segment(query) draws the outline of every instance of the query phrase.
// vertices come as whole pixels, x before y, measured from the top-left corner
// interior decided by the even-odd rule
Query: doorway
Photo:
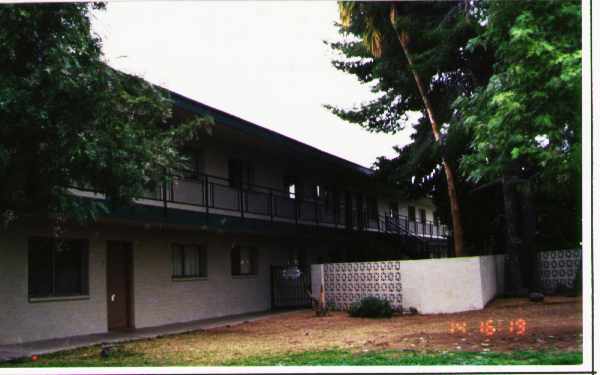
[[[128,242],[123,242],[109,241],[107,247],[107,266],[106,270],[107,290],[107,304],[108,310],[107,314],[108,326],[108,331],[119,330],[125,330],[133,328],[132,319],[131,297],[132,271],[132,245]]]

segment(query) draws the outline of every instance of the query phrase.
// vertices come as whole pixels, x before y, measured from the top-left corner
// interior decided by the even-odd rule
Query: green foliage
[[[452,166],[461,170],[455,181],[460,203],[466,243],[474,249],[493,248],[501,251],[504,222],[501,191],[498,197],[498,186],[489,186],[509,168],[521,170],[522,177],[534,178],[540,247],[577,245],[581,239],[581,93],[581,12],[579,3],[570,1],[514,2],[482,0],[473,2],[411,2],[399,4],[372,2],[352,3],[352,21],[340,26],[341,41],[329,45],[341,56],[332,62],[336,68],[354,76],[362,83],[369,84],[377,98],[350,109],[328,107],[342,119],[371,131],[394,133],[407,127],[407,111],[422,111],[423,106],[397,40],[385,16],[391,6],[398,6],[397,24],[409,31],[417,70],[424,82],[440,124],[444,124],[441,147],[432,140],[426,115],[413,125],[415,132],[408,145],[395,148],[399,155],[394,158],[379,158],[374,166],[380,179],[402,190],[406,199],[432,196],[443,221],[450,224],[447,189],[443,171],[438,165],[442,157]],[[371,54],[372,35],[366,31],[374,26],[379,30],[382,54],[378,57]]]
[[[520,2],[488,1],[486,9],[487,26],[481,35],[472,39],[470,45],[496,49],[496,61],[493,75],[485,86],[480,87],[471,96],[461,96],[456,100],[455,107],[459,115],[454,122],[466,127],[473,137],[469,152],[461,162],[462,172],[474,180],[489,180],[500,177],[513,163],[540,175],[540,179],[552,185],[579,178],[581,171],[581,8],[579,2],[568,1]]]
[[[193,138],[202,124],[208,123],[209,119],[195,119],[176,126],[172,120],[172,102],[161,90],[140,79],[114,71],[104,63],[101,51],[101,42],[90,30],[90,14],[95,5],[80,4],[3,5],[0,9],[0,72],[0,181],[0,212],[17,214],[47,214],[90,221],[108,208],[103,203],[83,203],[72,197],[66,191],[67,186],[84,186],[92,190],[105,192],[112,205],[126,204],[146,190],[151,189],[164,178],[165,171],[175,168],[183,161],[178,149]]]
[[[393,309],[389,301],[387,300],[372,296],[362,298],[359,302],[352,303],[348,311],[348,314],[353,317],[378,318],[390,318],[393,314]]]
[[[348,12],[351,18],[339,26],[339,32],[344,38],[328,45],[340,56],[332,62],[335,68],[355,76],[359,82],[370,85],[378,98],[350,109],[327,106],[334,114],[351,123],[359,125],[372,132],[396,133],[406,127],[408,119],[405,112],[412,111],[424,112],[423,102],[419,94],[412,74],[389,18],[390,7],[395,7],[398,21],[411,35],[410,47],[415,61],[415,67],[424,82],[430,89],[428,94],[440,123],[448,122],[452,113],[450,106],[458,94],[471,90],[475,82],[488,78],[493,54],[479,47],[469,50],[464,48],[469,40],[479,34],[481,25],[471,19],[472,10],[464,9],[462,0],[442,2],[406,2],[402,3],[368,2],[341,2],[340,8],[349,7]],[[379,41],[380,54],[372,53],[373,38]],[[422,126],[430,126],[426,120]]]

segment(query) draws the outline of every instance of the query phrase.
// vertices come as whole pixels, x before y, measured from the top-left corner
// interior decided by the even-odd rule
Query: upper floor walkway
[[[376,203],[369,205],[366,200],[356,199],[353,192],[345,190],[333,190],[317,189],[313,197],[297,196],[293,189],[286,191],[258,185],[243,183],[222,177],[205,174],[200,174],[191,179],[175,175],[170,183],[165,183],[156,190],[147,192],[137,200],[135,204],[165,208],[165,212],[169,209],[174,209],[272,222],[323,227],[356,231],[377,232],[412,236],[431,239],[444,239],[448,237],[449,231],[446,225],[421,218],[416,220],[394,212],[381,213]],[[104,199],[103,194],[79,188],[70,188],[75,195]]]

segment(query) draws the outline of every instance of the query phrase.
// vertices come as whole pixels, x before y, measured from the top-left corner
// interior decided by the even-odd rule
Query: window
[[[197,245],[192,245],[172,244],[172,278],[176,279],[179,278],[193,278],[206,277],[207,275],[206,258],[206,253],[205,249]]]
[[[232,275],[236,276],[241,275],[253,275],[257,274],[257,265],[258,251],[255,247],[236,246],[232,248],[231,255],[231,269]]]
[[[202,172],[204,168],[203,163],[203,159],[201,150],[191,150],[186,152],[185,153],[187,159],[184,164],[183,177],[190,179],[199,179]]]
[[[288,198],[295,199],[296,197],[296,178],[292,176],[286,176],[284,180],[284,186],[285,190],[288,194]]]
[[[318,200],[321,196],[321,188],[319,184],[315,185],[314,194],[315,199],[317,199]]]
[[[415,207],[411,206],[408,207],[408,212],[409,220],[412,221],[416,221],[416,214]]]
[[[30,298],[79,296],[88,294],[88,251],[89,245],[87,240],[79,239],[31,238],[29,242],[28,265],[29,280],[28,293]]]
[[[375,197],[368,197],[367,200],[367,212],[369,219],[373,220],[377,220],[379,216],[378,210],[377,201]]]
[[[434,223],[437,227],[440,223],[440,216],[438,211],[434,211],[433,215],[434,221]]]
[[[389,216],[392,217],[398,217],[398,203],[394,201],[390,202],[389,203]]]
[[[240,189],[243,187],[247,187],[254,183],[254,169],[250,162],[237,159],[230,159],[228,163],[229,182],[230,186],[236,188]]]
[[[419,210],[420,216],[420,220],[422,224],[425,224],[426,222],[426,211],[425,209],[421,209]]]

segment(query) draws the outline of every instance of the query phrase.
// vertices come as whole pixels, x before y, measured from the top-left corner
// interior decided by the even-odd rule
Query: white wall
[[[38,302],[30,302],[28,296],[28,238],[33,235],[48,236],[48,232],[43,230],[30,230],[12,234],[0,233],[0,345],[96,333],[107,332],[106,272],[106,248],[108,240],[132,241],[133,245],[133,320],[136,328],[246,313],[270,309],[270,265],[284,265],[287,260],[287,251],[279,245],[280,241],[237,236],[162,230],[154,228],[148,230],[109,228],[102,227],[80,232],[69,232],[65,237],[90,239],[89,265],[89,297],[76,300],[61,300]],[[172,255],[170,245],[174,242],[193,243],[207,246],[207,279],[179,281],[172,280]],[[259,263],[257,276],[231,276],[230,253],[233,244],[254,245],[259,249]]]
[[[481,284],[480,261],[478,257],[462,257],[460,258],[453,258],[401,261],[401,267],[403,294],[403,304],[404,308],[415,307],[420,313],[427,314],[450,313],[480,309],[484,307],[482,299]]]
[[[482,287],[482,301],[484,305],[491,301],[495,296],[504,292],[504,255],[489,255],[489,256],[480,256],[480,268]]]
[[[77,300],[59,301],[30,302],[28,296],[28,237],[22,233],[16,234],[10,234],[2,233],[0,237],[0,345],[69,336],[106,332],[107,328],[107,322],[105,264],[105,245],[103,241],[94,236],[90,236],[89,263],[89,297]],[[35,231],[31,235],[43,235],[43,231]]]
[[[402,303],[402,307],[406,309],[413,307],[423,314],[430,314],[451,313],[483,309],[488,302],[504,290],[504,276],[503,265],[504,259],[502,255],[497,256],[469,257],[416,260],[392,261],[400,264]],[[313,293],[319,290],[320,286],[323,282],[325,269],[322,265],[312,265],[312,271],[315,275],[319,272],[319,277],[313,276]]]

